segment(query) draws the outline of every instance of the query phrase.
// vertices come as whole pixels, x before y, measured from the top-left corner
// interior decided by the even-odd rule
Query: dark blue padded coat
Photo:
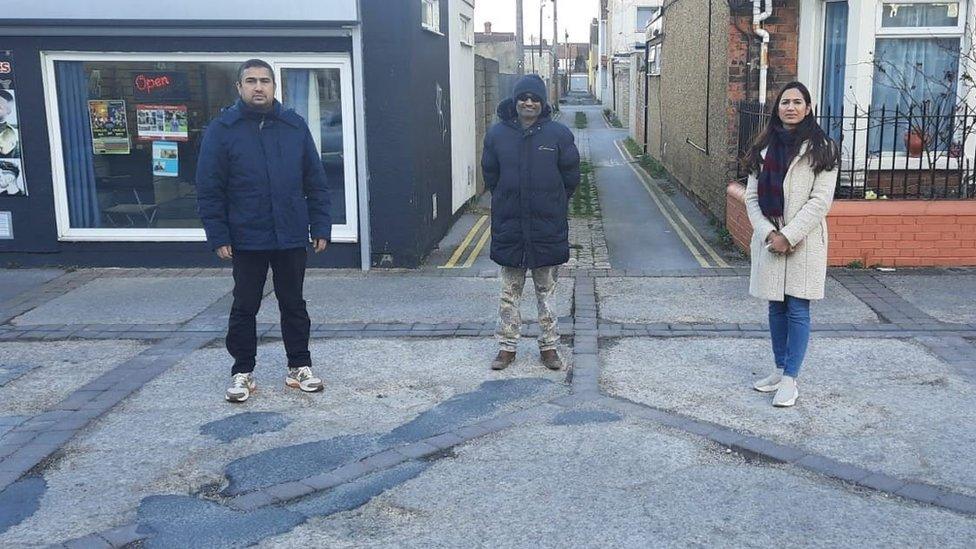
[[[236,104],[224,110],[207,128],[200,150],[196,176],[198,210],[210,244],[215,249],[226,244],[241,250],[267,250],[307,247],[310,237],[331,239],[330,203],[321,158],[305,121],[291,109],[284,109],[276,100],[272,112],[262,113],[249,109],[239,99]]]
[[[536,123],[524,130],[519,123],[513,99],[506,99],[498,105],[497,113],[500,119],[487,133],[484,139],[482,165],[486,187],[491,193],[491,259],[502,266],[532,268],[562,264],[569,260],[568,221],[568,201],[580,181],[580,157],[571,131],[565,126],[550,119],[550,108],[546,104]]]

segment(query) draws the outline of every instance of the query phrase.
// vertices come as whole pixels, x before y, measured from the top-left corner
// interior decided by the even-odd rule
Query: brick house
[[[931,1],[839,0],[709,0],[667,4],[660,17],[648,26],[640,62],[633,137],[662,163],[705,212],[724,222],[740,247],[747,248],[750,231],[740,200],[744,175],[737,167],[740,152],[765,118],[766,107],[784,83],[798,79],[809,86],[821,125],[842,145],[842,166],[836,202],[828,219],[832,238],[830,260],[832,265],[976,265],[976,109],[976,94],[969,83],[976,72],[973,43],[976,0]],[[918,120],[937,120],[935,130],[927,130],[922,153],[909,147],[909,135]],[[769,34],[764,56],[761,35]]]

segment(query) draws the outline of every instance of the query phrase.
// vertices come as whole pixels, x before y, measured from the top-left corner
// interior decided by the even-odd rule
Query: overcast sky
[[[557,9],[559,32],[559,40],[563,41],[568,30],[571,42],[589,42],[589,24],[598,14],[599,0],[558,0]],[[484,21],[490,21],[494,32],[514,32],[516,19],[515,14],[515,0],[475,0],[475,31],[484,32]],[[526,43],[537,43],[539,31],[539,11],[540,1],[544,3],[543,14],[543,36],[548,42],[552,38],[552,2],[548,0],[523,0],[523,32]],[[531,35],[536,38],[530,40]]]

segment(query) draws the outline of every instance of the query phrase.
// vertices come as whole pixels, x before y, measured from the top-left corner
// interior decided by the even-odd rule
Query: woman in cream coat
[[[743,161],[750,175],[745,196],[746,207],[752,225],[750,295],[769,301],[769,324],[775,363],[775,371],[753,385],[760,392],[775,392],[773,406],[793,406],[798,398],[796,379],[806,352],[810,331],[810,301],[824,298],[828,240],[826,218],[834,194],[839,164],[837,148],[813,118],[810,92],[800,82],[790,82],[779,92],[767,129],[756,137]]]

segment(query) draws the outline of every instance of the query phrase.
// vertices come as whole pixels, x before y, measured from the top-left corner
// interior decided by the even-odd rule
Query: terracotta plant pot
[[[909,157],[917,158],[921,156],[926,144],[926,138],[924,134],[917,130],[911,130],[905,133],[904,139],[908,154]]]

